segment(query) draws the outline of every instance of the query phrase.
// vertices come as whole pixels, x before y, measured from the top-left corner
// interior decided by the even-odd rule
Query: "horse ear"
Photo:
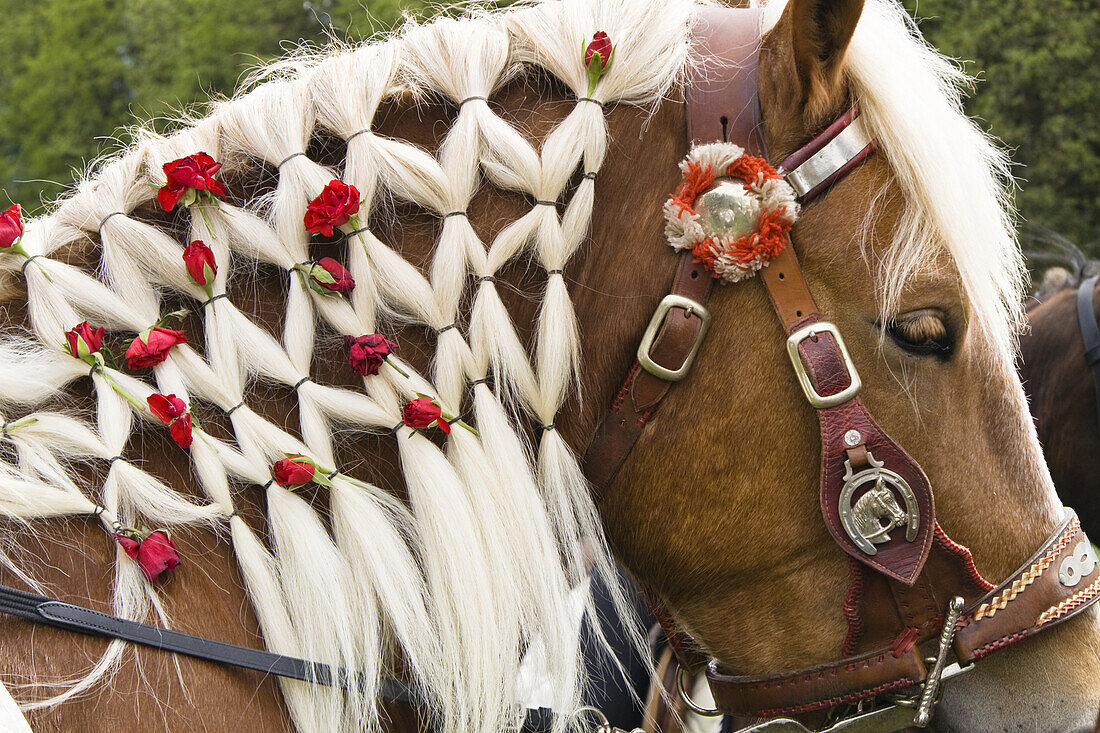
[[[833,113],[845,102],[846,90],[841,72],[846,51],[863,9],[864,0],[791,0],[786,10],[790,14],[791,42],[798,81],[801,86],[802,101],[806,122],[817,122]]]

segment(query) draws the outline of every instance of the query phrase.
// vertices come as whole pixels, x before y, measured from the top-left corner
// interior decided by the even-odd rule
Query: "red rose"
[[[134,370],[153,366],[165,361],[171,348],[179,344],[186,343],[186,337],[183,331],[172,330],[157,326],[146,332],[144,340],[140,334],[131,342],[125,353],[128,368]]]
[[[274,480],[281,486],[294,489],[307,484],[312,481],[316,469],[313,464],[302,456],[290,456],[276,462],[273,467]]]
[[[173,422],[170,427],[170,433],[172,437],[182,449],[189,449],[193,442],[192,425],[192,418],[190,413],[185,413]]]
[[[154,393],[146,399],[151,412],[164,423],[170,425],[170,431],[173,438],[182,448],[189,448],[193,442],[192,427],[192,419],[187,406],[184,402],[173,394],[163,395]]]
[[[441,416],[442,412],[440,407],[429,397],[424,396],[406,403],[403,409],[402,416],[404,424],[409,427],[417,429],[424,429],[432,427],[436,422],[444,433],[450,434],[450,426]]]
[[[183,257],[188,273],[195,283],[204,287],[210,286],[213,282],[217,272],[217,267],[212,250],[201,240],[194,240],[184,250]]]
[[[606,69],[608,63],[614,46],[606,32],[600,31],[595,33],[592,40],[585,49],[584,58],[584,63],[586,67],[591,67],[591,62],[594,57],[598,57],[599,68],[602,70]]]
[[[93,329],[86,320],[65,333],[69,351],[72,356],[80,359],[84,359],[100,350],[105,331],[103,327]]]
[[[308,266],[308,273],[310,288],[322,294],[328,294],[332,292],[344,294],[348,293],[355,288],[355,282],[348,271],[336,260],[330,257],[326,257]]]
[[[309,232],[323,235],[329,237],[333,237],[333,228],[348,223],[360,208],[360,194],[356,188],[335,178],[328,183],[319,195],[309,203],[304,219],[305,226]]]
[[[224,197],[226,191],[224,185],[212,177],[223,167],[206,153],[201,152],[164,164],[163,168],[167,181],[165,185],[158,190],[157,200],[165,211],[171,211],[189,191],[208,191],[212,196]]]
[[[168,424],[187,412],[187,405],[180,399],[173,394],[165,395],[154,393],[147,398],[147,402],[151,412],[163,422]]]
[[[155,530],[142,540],[134,539],[141,536],[134,532],[127,530],[127,534],[117,533],[112,535],[130,558],[136,559],[143,574],[149,582],[155,582],[163,572],[174,570],[181,562],[175,546],[165,530]]]
[[[364,376],[376,375],[388,356],[398,346],[393,342],[388,340],[380,334],[369,334],[357,337],[344,336],[345,344],[349,349],[349,362],[352,369]]]
[[[23,232],[21,209],[19,204],[14,204],[6,210],[0,215],[0,250],[6,250],[16,245]]]

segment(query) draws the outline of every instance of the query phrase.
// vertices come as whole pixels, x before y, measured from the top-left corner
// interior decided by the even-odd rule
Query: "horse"
[[[4,310],[0,365],[4,448],[2,581],[110,614],[356,672],[344,689],[193,660],[6,617],[0,620],[0,675],[38,731],[156,726],[171,730],[500,730],[516,724],[521,671],[547,681],[534,703],[564,712],[555,729],[567,727],[583,688],[573,622],[591,571],[605,579],[622,614],[610,553],[646,588],[669,628],[711,659],[715,674],[765,675],[814,666],[892,639],[910,599],[924,617],[880,661],[920,659],[920,644],[988,628],[1021,608],[1001,593],[972,606],[1041,549],[1044,569],[1073,535],[1044,463],[1013,361],[1023,270],[1009,224],[1006,157],[959,109],[960,70],[922,41],[901,7],[887,0],[777,0],[764,6],[757,84],[763,139],[773,161],[800,149],[854,103],[876,149],[803,210],[788,234],[810,290],[835,331],[803,334],[797,350],[832,348],[843,331],[849,376],[862,375],[861,403],[927,473],[920,525],[931,567],[967,560],[965,607],[923,584],[886,581],[830,533],[818,505],[823,434],[785,340],[762,282],[717,283],[706,309],[711,325],[686,378],[639,425],[637,442],[597,502],[579,462],[609,411],[623,407],[622,384],[673,271],[661,202],[681,181],[688,72],[722,73],[692,51],[692,27],[706,9],[686,0],[561,0],[437,20],[370,44],[290,57],[261,72],[242,92],[166,136],[138,130],[133,145],[100,162],[44,216],[26,224],[17,251],[0,253]],[[1030,628],[992,644],[995,653],[923,692],[938,730],[1079,730],[1093,720],[1100,676],[1098,615],[1077,596],[1076,616],[1032,639]],[[332,183],[356,186],[362,205],[328,236],[312,237],[302,223],[308,207]],[[224,192],[163,203],[167,165],[203,152]],[[128,552],[159,528],[167,528],[183,562],[152,583]],[[111,354],[149,340],[154,324],[176,335],[151,369],[125,369]],[[347,351],[364,334],[398,346],[370,370]],[[384,679],[399,678],[427,707],[378,702]],[[64,337],[82,322],[108,329],[105,353]],[[202,241],[212,257],[193,274],[180,258],[190,242]],[[355,286],[333,296],[325,256],[339,262]],[[1030,595],[1051,578],[1035,569],[1015,592]],[[286,460],[304,481],[273,475],[273,464]],[[150,412],[155,393],[174,411],[167,421]],[[759,278],[800,280],[772,263]],[[821,704],[789,714],[820,724]],[[667,318],[700,321],[702,311],[681,309]],[[942,644],[933,673],[939,681],[949,644]],[[598,32],[614,46],[595,57]]]
[[[1020,337],[1021,362],[1019,368],[1043,449],[1057,490],[1064,501],[1080,508],[1082,527],[1100,533],[1100,512],[1094,500],[1097,474],[1100,470],[1100,456],[1094,448],[1100,440],[1100,418],[1097,414],[1096,384],[1092,367],[1086,358],[1079,306],[1082,288],[1093,286],[1085,295],[1090,306],[1084,313],[1095,320],[1100,314],[1095,293],[1095,265],[1081,258],[1075,274],[1061,268],[1052,268],[1027,310],[1029,328]]]

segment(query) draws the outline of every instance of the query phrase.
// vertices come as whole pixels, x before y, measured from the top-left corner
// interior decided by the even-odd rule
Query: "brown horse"
[[[585,549],[607,563],[573,453],[583,453],[623,377],[673,269],[660,210],[686,149],[679,81],[687,64],[691,6],[672,1],[564,1],[414,29],[378,45],[280,64],[263,83],[172,138],[149,136],[101,167],[23,237],[31,263],[5,253],[3,385],[5,585],[37,581],[64,600],[157,623],[160,611],[181,631],[407,677],[439,704],[449,730],[494,730],[505,722],[523,649],[541,642],[558,707],[575,700],[574,646],[550,637],[567,616],[561,594],[583,573]],[[914,38],[899,6],[858,0],[795,0],[769,6],[758,82],[767,146],[778,161],[857,101],[880,149],[804,212],[791,236],[821,310],[842,330],[864,384],[863,397],[885,429],[920,462],[936,491],[936,515],[951,537],[970,548],[982,574],[998,583],[1028,559],[1062,517],[1013,366],[1013,304],[1019,302],[1020,261],[1004,222],[1000,154],[958,112],[953,67]],[[822,521],[818,505],[819,433],[793,374],[764,288],[752,281],[715,290],[712,328],[689,378],[667,399],[598,509],[613,551],[709,655],[741,673],[770,673],[833,660],[843,645],[849,569]],[[0,678],[24,704],[58,691],[111,649],[118,652],[77,697],[27,713],[35,731],[127,729],[279,731],[418,727],[412,712],[391,707],[375,718],[370,700],[43,628],[0,618]],[[1077,730],[1091,723],[1100,686],[1099,632],[1094,611],[996,655],[947,688],[934,722],[939,730]],[[64,352],[61,333],[85,318],[109,327],[113,344],[182,305],[189,342],[140,380],[113,369],[96,370]],[[153,200],[162,164],[201,149],[223,162],[228,195],[217,208],[165,214]],[[171,526],[185,562],[153,591],[104,529],[113,522]],[[364,193],[360,225],[334,240],[310,242],[301,222],[307,203],[330,177],[342,177]],[[189,456],[119,390],[143,398],[153,386],[188,398],[202,427]],[[391,429],[414,392],[426,392],[479,428],[480,438],[455,425],[443,453],[438,430]],[[376,331],[398,342],[402,361],[365,380],[350,371],[339,336]],[[267,467],[283,452],[302,452],[341,475],[293,493],[267,481]],[[345,261],[358,283],[346,299],[311,292],[297,263],[324,255]],[[220,263],[213,302],[187,278],[178,254],[191,239],[208,239]],[[617,46],[608,73],[590,91],[579,41],[603,29]]]
[[[1097,414],[1096,386],[1093,374],[1085,358],[1084,342],[1078,316],[1078,296],[1083,277],[1064,272],[1061,278],[1045,278],[1037,301],[1027,309],[1029,329],[1020,338],[1021,357],[1020,374],[1029,399],[1040,441],[1057,490],[1066,504],[1077,508],[1083,526],[1095,536],[1100,530],[1100,508],[1096,501],[1097,478],[1100,474],[1100,418]],[[1091,311],[1094,317],[1100,316],[1100,301],[1094,291]]]

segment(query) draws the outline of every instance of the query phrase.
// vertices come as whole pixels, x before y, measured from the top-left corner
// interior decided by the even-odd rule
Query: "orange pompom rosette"
[[[694,147],[680,164],[683,181],[665,203],[666,235],[671,246],[678,251],[690,249],[695,257],[715,278],[734,283],[751,277],[782,251],[799,210],[795,192],[766,160],[749,155],[740,147],[731,143],[711,143]]]

